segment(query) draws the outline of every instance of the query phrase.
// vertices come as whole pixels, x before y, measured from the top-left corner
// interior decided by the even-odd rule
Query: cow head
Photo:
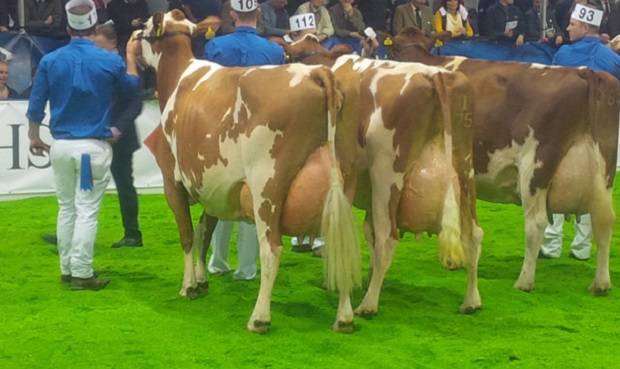
[[[141,59],[144,64],[157,70],[163,52],[167,46],[171,49],[178,50],[180,44],[191,50],[191,37],[203,37],[209,32],[215,32],[219,27],[221,22],[220,18],[213,16],[209,16],[196,25],[187,19],[182,11],[175,9],[165,13],[157,12],[145,23],[144,29],[135,31],[132,37],[138,38],[141,42],[142,57]]]
[[[395,59],[402,53],[406,51],[409,52],[414,52],[424,54],[430,54],[430,51],[437,41],[437,37],[428,35],[422,31],[415,27],[406,27],[399,32],[393,39],[393,44],[390,50],[390,58]]]
[[[353,52],[349,45],[337,45],[330,50],[325,49],[320,43],[318,37],[313,34],[309,33],[306,34],[300,39],[290,44],[283,44],[286,54],[291,62],[300,62],[306,64],[312,64],[331,65],[339,56]]]

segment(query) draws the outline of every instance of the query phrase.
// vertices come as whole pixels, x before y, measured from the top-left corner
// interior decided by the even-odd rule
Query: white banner
[[[48,157],[37,157],[29,154],[28,123],[25,115],[28,105],[28,101],[0,101],[0,200],[6,200],[18,197],[25,197],[38,194],[54,194],[54,183],[52,171]],[[163,187],[162,176],[154,157],[146,147],[142,146],[134,155],[133,163],[134,173],[134,183],[137,189],[159,188]],[[145,101],[143,110],[136,123],[140,142],[160,123],[160,113],[157,101]],[[47,127],[41,127],[41,136],[46,143],[51,144],[52,140]],[[110,189],[114,189],[113,181],[110,181]],[[48,124],[49,111],[47,117],[43,124]]]

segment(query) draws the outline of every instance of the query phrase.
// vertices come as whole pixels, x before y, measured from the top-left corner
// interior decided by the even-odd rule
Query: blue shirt
[[[620,56],[607,46],[603,44],[597,36],[588,36],[572,44],[562,46],[553,58],[552,64],[557,65],[577,67],[580,66],[585,66],[595,71],[605,71],[611,74],[615,77],[620,80]]]
[[[218,37],[208,42],[205,48],[204,56],[207,60],[212,61],[224,66],[231,67],[237,66],[242,67],[264,65],[274,65],[285,64],[284,51],[282,47],[259,36],[255,28],[249,27],[237,27],[234,33]]]
[[[32,122],[41,123],[45,116],[45,104],[49,99],[51,116],[50,121],[50,132],[55,139],[74,139],[93,138],[102,139],[112,137],[109,127],[112,98],[118,93],[122,96],[131,96],[137,93],[139,86],[139,77],[126,75],[125,64],[119,55],[102,49],[86,38],[73,38],[69,44],[46,55],[41,60],[34,81],[26,116]]]

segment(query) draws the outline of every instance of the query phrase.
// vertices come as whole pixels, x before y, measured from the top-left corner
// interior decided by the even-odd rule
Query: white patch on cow
[[[172,17],[171,12],[164,13],[163,24],[167,27],[172,24],[177,25],[182,25],[186,27],[187,27],[187,31],[190,35],[194,33],[196,29],[197,26],[192,22],[187,19],[180,20],[176,20]]]
[[[204,161],[205,159],[205,158],[202,154],[198,153],[197,152],[197,157],[200,161]]]
[[[534,138],[533,131],[530,127],[530,133],[522,145],[513,140],[510,146],[500,149],[488,154],[489,160],[485,173],[476,175],[477,192],[481,198],[490,201],[511,203],[520,202],[521,193],[521,189],[529,191],[529,183],[533,176],[535,169],[542,167],[542,161],[534,162],[538,141]]]
[[[223,67],[218,64],[203,60],[193,60],[186,70],[183,74],[182,79],[187,76],[192,74],[193,72],[188,73],[188,70],[193,69],[194,71],[200,68],[207,67],[211,68],[197,81],[192,90],[194,91],[203,83],[209,80],[215,73],[223,68]]]
[[[310,74],[311,70],[316,68],[310,68],[302,64],[296,63],[291,64],[287,67],[287,71],[292,74],[292,76],[289,82],[289,87],[293,88],[297,86],[303,82],[304,78]]]
[[[455,71],[459,68],[463,61],[467,60],[467,58],[459,56],[454,56],[456,57],[452,57],[452,59],[449,63],[444,66],[445,68],[451,71]]]
[[[233,122],[238,125],[239,120],[239,116],[241,109],[241,108],[245,106],[241,93],[241,91],[240,87],[237,87],[237,91],[233,113]]]

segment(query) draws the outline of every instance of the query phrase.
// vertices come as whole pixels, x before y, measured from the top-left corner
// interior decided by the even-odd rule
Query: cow
[[[478,198],[497,203],[511,203],[520,205],[524,208],[526,243],[524,262],[515,287],[524,291],[532,291],[535,286],[535,269],[544,230],[552,213],[577,214],[591,213],[592,218],[593,236],[598,248],[595,278],[589,289],[594,294],[606,294],[611,288],[609,272],[609,250],[613,225],[615,218],[611,197],[617,158],[620,83],[608,73],[594,72],[586,68],[573,69],[535,64],[494,62],[454,57],[432,56],[429,51],[436,41],[413,28],[407,28],[395,37],[391,58],[401,61],[413,61],[463,72],[472,83],[475,95],[475,106],[473,114],[474,134],[474,164]]]
[[[354,206],[366,210],[364,231],[369,247],[371,274],[368,289],[362,301],[355,311],[357,315],[369,316],[377,313],[382,284],[393,258],[395,246],[402,232],[438,234],[440,262],[446,267],[455,268],[465,263],[467,270],[467,286],[464,301],[460,308],[461,313],[473,313],[482,306],[477,285],[477,270],[483,233],[477,222],[475,203],[476,196],[473,175],[473,134],[471,125],[472,93],[466,77],[460,73],[452,73],[442,68],[430,67],[417,63],[402,63],[361,58],[357,56],[345,55],[336,59],[331,68],[339,85],[359,78],[360,103],[357,109],[359,124],[358,131],[361,154]]]
[[[343,92],[336,87],[332,72],[326,67],[297,65],[238,68],[225,68],[211,62],[194,59],[191,54],[191,35],[201,34],[213,23],[208,19],[196,25],[186,19],[182,12],[174,10],[165,14],[157,13],[146,22],[145,28],[133,35],[141,40],[142,56],[146,64],[156,69],[160,103],[163,108],[160,128],[152,139],[156,160],[163,173],[165,195],[177,223],[184,255],[184,274],[181,295],[194,298],[200,286],[206,286],[205,260],[202,254],[195,269],[193,262],[193,250],[200,241],[194,241],[189,205],[198,202],[204,206],[203,222],[196,238],[203,236],[202,245],[208,245],[217,219],[242,220],[256,223],[260,246],[261,274],[260,290],[254,310],[246,326],[251,332],[266,333],[271,323],[270,300],[280,261],[282,235],[317,234],[320,229],[326,240],[326,283],[329,288],[338,290],[340,299],[334,330],[347,332],[353,329],[353,313],[349,296],[352,289],[360,283],[360,262],[350,201],[344,193],[349,176],[345,170],[356,158],[348,159],[346,145],[355,148],[356,131],[346,132],[347,127],[356,128],[342,119],[341,109]]]

